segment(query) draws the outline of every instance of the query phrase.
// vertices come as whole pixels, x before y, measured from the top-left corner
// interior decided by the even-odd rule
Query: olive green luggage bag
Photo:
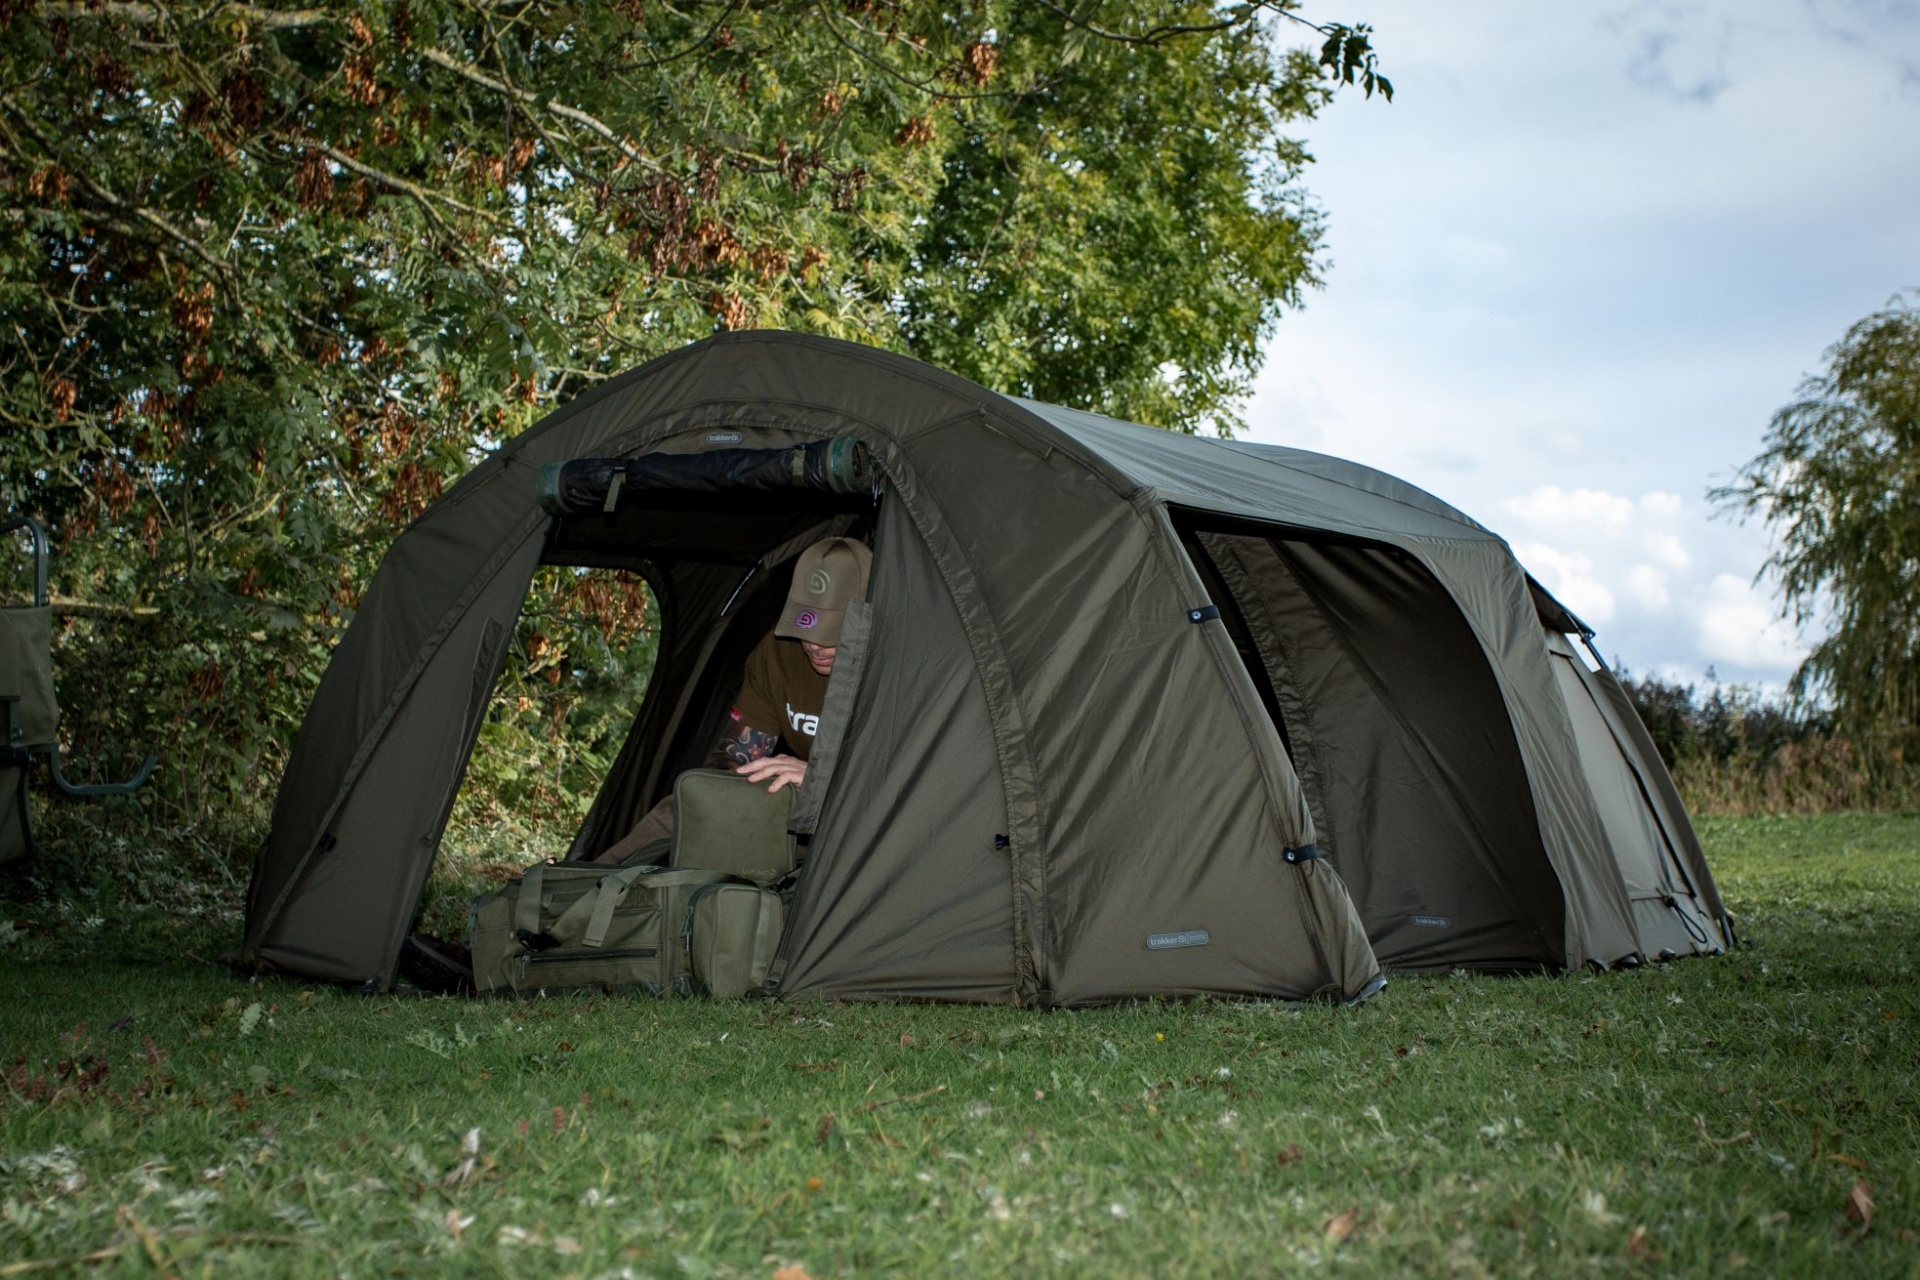
[[[640,866],[611,869],[599,864],[551,862],[534,865],[498,892],[478,899],[473,907],[472,946],[477,990],[523,996],[586,989],[640,991],[655,994],[692,994],[695,987],[683,940],[694,890],[735,880],[725,872]]]

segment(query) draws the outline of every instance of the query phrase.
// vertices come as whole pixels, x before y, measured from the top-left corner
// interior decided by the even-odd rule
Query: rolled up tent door
[[[842,494],[875,493],[880,473],[864,444],[847,436],[776,449],[721,449],[689,454],[649,454],[627,459],[587,458],[545,465],[540,476],[540,502],[554,516],[597,510],[612,512],[627,492],[663,492],[694,493],[751,490],[807,489]]]

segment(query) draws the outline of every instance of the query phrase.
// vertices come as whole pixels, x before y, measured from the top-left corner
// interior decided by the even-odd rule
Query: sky
[[[1734,521],[1707,497],[1761,450],[1768,422],[1849,326],[1920,283],[1920,0],[1312,0],[1308,17],[1371,22],[1393,103],[1347,91],[1299,131],[1315,158],[1303,180],[1325,217],[1325,283],[1278,323],[1246,414],[1246,438],[1343,456],[1400,475],[1454,504],[1508,540],[1524,565],[1592,628],[1610,664],[1703,686],[1709,678],[1778,690],[1805,653],[1809,638],[1784,621],[1771,582],[1754,582],[1771,546],[1764,524]]]

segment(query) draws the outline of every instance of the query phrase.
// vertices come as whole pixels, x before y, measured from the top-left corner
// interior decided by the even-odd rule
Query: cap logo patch
[[[831,590],[832,580],[830,574],[823,568],[816,567],[811,572],[807,580],[807,587],[810,594],[819,595],[825,595]]]
[[[817,624],[819,619],[815,611],[811,609],[807,609],[800,612],[794,619],[794,625],[801,629],[813,629]]]

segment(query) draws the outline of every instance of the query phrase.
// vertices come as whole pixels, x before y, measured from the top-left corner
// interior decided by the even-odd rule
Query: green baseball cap
[[[848,537],[827,538],[810,546],[798,558],[786,606],[773,634],[777,636],[807,641],[826,647],[837,646],[847,603],[865,596],[872,557],[870,547]]]

